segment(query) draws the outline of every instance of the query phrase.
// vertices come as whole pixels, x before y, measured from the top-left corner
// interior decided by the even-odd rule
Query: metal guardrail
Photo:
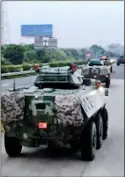
[[[5,73],[1,74],[1,77],[12,76],[21,75],[26,74],[35,73],[35,72],[32,68],[31,70],[25,71],[15,72]],[[48,63],[44,63],[43,66],[50,64]]]
[[[35,73],[35,71],[33,70],[29,70],[27,71],[14,72],[6,73],[1,74],[1,77],[11,76],[20,75],[26,74]]]
[[[14,72],[6,73],[1,74],[1,77],[12,76],[21,75],[26,74],[35,73],[35,71],[33,70],[29,70],[27,71]],[[84,65],[79,65],[79,67],[83,66]]]

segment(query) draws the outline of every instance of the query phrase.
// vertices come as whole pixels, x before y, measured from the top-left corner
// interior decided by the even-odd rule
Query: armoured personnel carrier
[[[9,95],[3,95],[1,99],[1,117],[2,121],[5,131],[5,149],[8,156],[15,157],[20,155],[23,146],[30,147],[37,147],[41,145],[48,145],[48,148],[53,148],[54,142],[60,142],[65,145],[69,144],[73,150],[80,150],[82,159],[89,161],[93,160],[95,156],[95,150],[101,148],[102,140],[107,139],[108,123],[108,113],[106,107],[106,95],[105,89],[101,86],[99,81],[91,80],[89,84],[85,85],[84,78],[79,71],[74,63],[73,65],[65,67],[55,68],[51,68],[37,69],[38,76],[37,77],[34,84],[36,86],[25,89],[21,91],[16,91],[16,90]]]
[[[87,67],[82,67],[82,74],[84,75],[84,79],[87,78],[93,78],[97,80],[100,80],[103,85],[107,88],[111,87],[110,86],[111,80],[111,74],[109,70],[106,66],[85,66]]]

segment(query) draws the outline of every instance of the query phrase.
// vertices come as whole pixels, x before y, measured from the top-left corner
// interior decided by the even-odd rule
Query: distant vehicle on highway
[[[117,60],[117,65],[124,64],[125,64],[125,61],[124,56],[120,56]]]
[[[106,88],[109,88],[110,86],[110,72],[108,68],[109,67],[103,66],[88,66],[83,68],[82,69],[82,73],[86,79],[89,78],[99,80],[103,83],[104,83]]]
[[[100,60],[108,60],[108,56],[100,56]]]

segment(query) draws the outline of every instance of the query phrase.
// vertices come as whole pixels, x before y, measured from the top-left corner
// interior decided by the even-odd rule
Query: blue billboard
[[[53,27],[52,24],[45,24],[41,25],[21,25],[21,36],[43,36],[52,37],[53,33],[52,35],[53,31]]]

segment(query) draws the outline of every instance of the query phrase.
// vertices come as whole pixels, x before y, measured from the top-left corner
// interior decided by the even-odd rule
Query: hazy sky
[[[78,2],[74,1],[60,2],[53,1],[43,2],[26,1],[28,2],[20,1],[17,2],[11,1],[9,2],[4,2],[4,12],[8,12],[3,20],[5,25],[3,30],[4,36],[3,34],[5,40],[11,43],[22,43],[20,42],[28,43],[33,42],[33,39],[27,38],[22,38],[20,35],[20,25],[25,24],[53,24],[53,31],[54,37],[58,38],[59,47],[84,47],[89,46],[95,43],[100,44],[104,46],[111,43],[119,43],[124,44],[124,1],[117,2],[119,1],[109,1],[100,2],[96,1],[92,2],[91,1],[87,2],[78,1]]]

